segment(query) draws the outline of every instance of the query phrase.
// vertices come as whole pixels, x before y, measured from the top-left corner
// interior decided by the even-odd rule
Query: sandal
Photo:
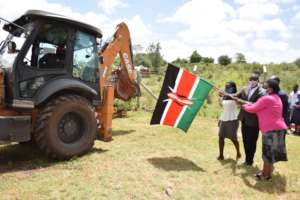
[[[255,176],[257,179],[257,180],[262,181],[267,181],[271,180],[271,176],[265,177],[267,176],[264,176],[262,172],[257,173]]]

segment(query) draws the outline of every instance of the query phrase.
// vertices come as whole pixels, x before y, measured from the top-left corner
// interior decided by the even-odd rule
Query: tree
[[[300,58],[297,58],[294,62],[294,64],[298,67],[300,67]]]
[[[214,63],[214,58],[208,57],[203,57],[202,60],[202,62],[206,64],[213,63]]]
[[[139,53],[135,55],[134,58],[134,62],[135,66],[143,65],[144,66],[150,68],[152,67],[152,64],[150,59],[148,55],[144,53]]]
[[[189,60],[188,60],[184,58],[177,58],[176,60],[172,61],[172,63],[179,64],[185,64],[189,63]]]
[[[218,58],[218,62],[220,65],[227,66],[225,65],[231,64],[232,61],[230,57],[226,55],[223,55]]]
[[[239,63],[237,64],[242,63],[246,63],[246,58],[244,54],[240,53],[236,53],[235,57],[236,61],[236,63]]]
[[[161,65],[163,65],[164,61],[162,56],[160,52],[161,48],[159,41],[157,44],[151,43],[147,49],[147,52],[154,72],[159,73]]]
[[[190,57],[190,62],[193,63],[199,63],[200,62],[202,58],[200,54],[195,50]]]

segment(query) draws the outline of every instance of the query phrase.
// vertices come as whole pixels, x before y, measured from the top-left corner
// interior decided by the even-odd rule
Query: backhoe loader
[[[126,101],[138,95],[140,89],[136,83],[136,73],[133,63],[133,58],[129,31],[125,23],[119,24],[111,40],[101,45],[102,32],[97,27],[56,14],[38,10],[30,10],[12,22],[7,21],[3,28],[9,34],[0,46],[0,144],[5,144],[13,142],[22,142],[33,141],[48,157],[59,160],[64,160],[87,153],[93,146],[96,139],[107,141],[112,140],[112,126],[113,102],[115,97]],[[121,67],[112,72],[112,65],[118,54],[121,61]]]

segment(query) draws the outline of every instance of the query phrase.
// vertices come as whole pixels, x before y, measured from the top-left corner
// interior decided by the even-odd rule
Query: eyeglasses
[[[258,79],[253,77],[251,77],[250,76],[249,81],[258,81]]]

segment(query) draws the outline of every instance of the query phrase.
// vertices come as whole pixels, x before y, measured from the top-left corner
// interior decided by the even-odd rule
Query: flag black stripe
[[[169,92],[169,87],[174,88],[176,80],[177,77],[180,69],[174,65],[170,64],[168,64],[168,67],[166,72],[165,77],[163,84],[158,101],[157,101],[155,109],[153,113],[152,118],[150,124],[159,124],[164,111],[168,102],[164,102],[163,100],[168,99],[167,93]]]

